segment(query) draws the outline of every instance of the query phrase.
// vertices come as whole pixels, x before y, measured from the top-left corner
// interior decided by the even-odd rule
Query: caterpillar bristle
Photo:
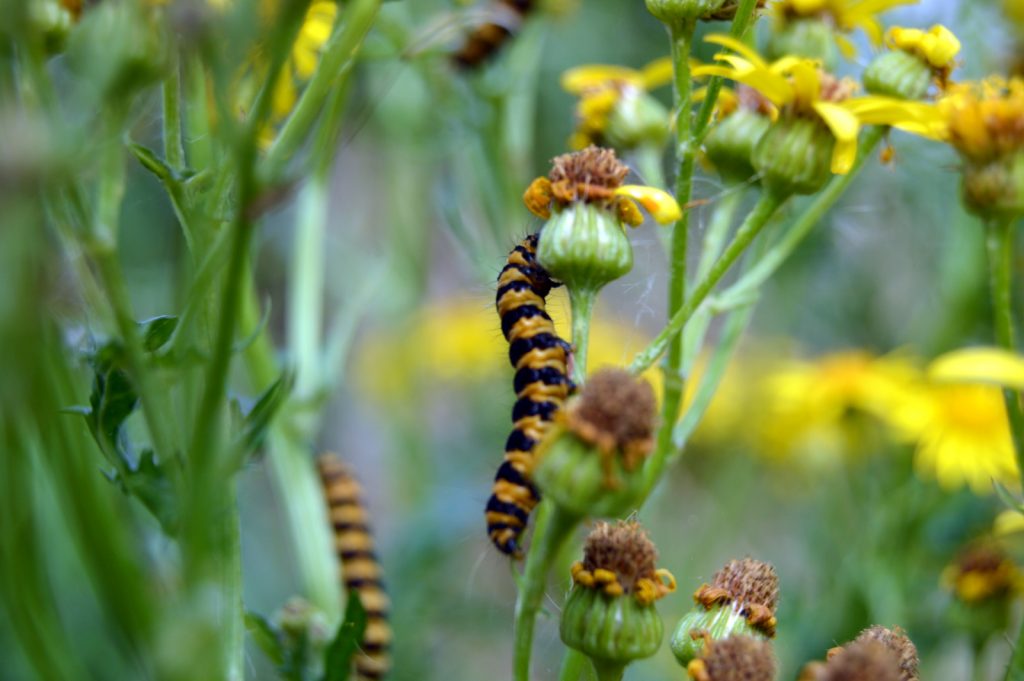
[[[501,13],[504,18],[503,23],[487,22],[480,24],[466,36],[461,46],[452,53],[452,59],[455,64],[467,70],[477,68],[497,55],[506,44],[519,32],[525,19],[537,4],[534,0],[494,0],[492,4],[497,12]]]
[[[573,388],[568,375],[571,347],[555,333],[554,325],[545,308],[547,294],[557,285],[537,261],[535,255],[539,237],[535,234],[527,237],[511,251],[498,279],[496,305],[505,338],[509,343],[509,360],[515,370],[513,385],[517,396],[512,415],[514,426],[505,444],[505,457],[496,474],[492,493],[485,510],[488,534],[493,544],[503,553],[514,556],[520,555],[519,539],[526,526],[530,514],[539,501],[539,494],[532,482],[533,451]]]
[[[357,593],[367,615],[367,626],[359,652],[354,660],[356,679],[369,681],[383,678],[390,668],[390,651],[392,634],[388,619],[390,604],[382,578],[382,572],[368,524],[368,515],[362,499],[361,488],[348,467],[334,454],[326,453],[317,458],[317,463],[327,504],[334,540],[334,548],[339,561],[340,580],[347,594]]]

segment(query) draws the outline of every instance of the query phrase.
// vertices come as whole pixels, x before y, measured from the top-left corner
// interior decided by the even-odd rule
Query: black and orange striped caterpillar
[[[553,322],[545,309],[545,300],[551,289],[559,285],[536,260],[538,233],[527,237],[511,251],[498,279],[496,304],[504,335],[509,343],[509,359],[515,370],[514,387],[517,396],[512,415],[514,427],[506,442],[504,460],[496,474],[492,495],[487,503],[485,515],[490,539],[501,552],[516,556],[520,554],[519,540],[531,512],[539,501],[539,493],[531,482],[534,451],[555,415],[574,388],[568,375],[571,358],[571,346],[556,334]]]
[[[494,10],[501,20],[490,21],[480,24],[466,36],[462,44],[452,55],[452,60],[461,67],[471,69],[480,65],[497,54],[506,43],[518,32],[529,13],[536,8],[537,0],[493,0]]]
[[[382,678],[390,668],[390,649],[392,634],[388,619],[390,603],[381,578],[381,570],[368,524],[368,515],[361,497],[361,488],[348,467],[334,454],[326,453],[317,458],[317,462],[333,532],[335,550],[340,562],[340,576],[346,593],[358,595],[367,615],[367,625],[359,652],[355,658],[356,679],[370,681]]]

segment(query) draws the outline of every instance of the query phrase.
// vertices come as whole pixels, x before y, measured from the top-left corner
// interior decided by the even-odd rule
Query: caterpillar
[[[568,374],[572,347],[556,334],[552,320],[545,310],[545,300],[551,289],[558,285],[535,259],[538,233],[527,237],[511,251],[498,279],[496,305],[504,336],[509,343],[509,360],[515,370],[514,387],[517,397],[512,413],[513,429],[506,442],[504,460],[496,474],[492,493],[485,510],[488,534],[495,547],[503,553],[519,557],[518,542],[531,512],[539,501],[539,495],[531,480],[534,448],[543,436],[554,416],[574,388]]]
[[[452,60],[461,67],[472,70],[497,54],[505,44],[521,27],[526,17],[537,6],[537,0],[495,0],[493,4],[501,22],[491,21],[480,24],[467,36],[462,44],[452,55]]]
[[[382,678],[390,668],[389,652],[392,634],[388,619],[390,603],[381,578],[381,570],[368,524],[368,514],[361,497],[361,488],[348,467],[334,454],[326,453],[318,457],[317,464],[327,504],[333,534],[335,550],[340,562],[340,577],[346,593],[358,595],[367,615],[367,624],[360,650],[355,659],[356,678],[360,681],[370,681]]]

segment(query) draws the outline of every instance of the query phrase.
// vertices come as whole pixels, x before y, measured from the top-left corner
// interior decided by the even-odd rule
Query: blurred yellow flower
[[[1013,560],[994,544],[981,544],[967,549],[950,565],[943,571],[942,580],[947,589],[951,590],[957,599],[967,604],[972,605],[995,599],[1006,599],[1021,587],[1021,574]]]
[[[961,47],[960,41],[949,29],[941,25],[934,25],[927,32],[916,28],[892,27],[886,33],[886,42],[891,48],[900,50],[914,54],[925,60],[933,69],[948,71],[952,69],[954,59],[959,52]]]
[[[289,115],[297,100],[299,88],[312,77],[319,62],[321,52],[331,33],[337,13],[337,7],[334,0],[313,0],[308,9],[288,60],[283,69],[274,88],[272,103],[272,116],[274,121],[281,121]]]
[[[916,4],[917,0],[778,0],[773,6],[776,20],[781,23],[793,18],[821,17],[827,20],[840,31],[846,33],[859,29],[863,30],[874,45],[881,44],[883,38],[882,27],[878,15],[896,6]],[[837,36],[837,41],[845,54],[850,57],[854,52],[853,46],[845,37]]]
[[[1013,78],[1008,81],[999,77],[991,77],[982,81],[953,85],[939,102],[939,108],[945,121],[944,138],[970,161],[987,161],[1019,151],[1024,147],[1024,125],[1020,125],[1024,117],[1024,80]]]
[[[502,336],[499,319],[490,302],[478,299],[451,299],[430,304],[422,308],[406,329],[370,332],[357,348],[353,363],[355,380],[361,391],[382,402],[399,400],[408,395],[419,381],[438,381],[463,384],[497,381],[499,386],[506,373],[512,374],[508,362],[508,345]],[[591,326],[589,365],[591,370],[606,366],[623,366],[650,340],[632,325],[602,314],[600,309]],[[570,330],[567,297],[560,287],[549,296],[547,308],[561,337],[568,338]],[[644,374],[659,396],[661,388],[660,372],[653,369]]]
[[[817,118],[830,131],[836,141],[831,162],[831,171],[839,175],[849,172],[856,158],[858,134],[862,125],[887,125],[934,137],[941,121],[939,112],[933,105],[874,95],[853,97],[856,86],[852,81],[837,79],[821,69],[816,60],[788,56],[769,63],[747,45],[726,35],[716,34],[707,37],[705,41],[720,45],[735,53],[723,52],[715,56],[716,64],[697,67],[693,72],[695,76],[720,76],[754,88],[780,109],[780,117],[801,116]]]
[[[888,416],[889,422],[916,442],[915,467],[922,476],[935,478],[944,488],[953,489],[967,485],[977,494],[991,493],[993,480],[1017,486],[1020,480],[1000,385],[1021,386],[1024,378],[1024,358],[991,347],[956,351],[937,358],[928,366],[927,379],[920,392],[897,405]]]
[[[1007,509],[999,514],[996,518],[993,524],[993,534],[996,538],[1001,539],[1017,535],[1024,533],[1024,513],[1014,509]]]

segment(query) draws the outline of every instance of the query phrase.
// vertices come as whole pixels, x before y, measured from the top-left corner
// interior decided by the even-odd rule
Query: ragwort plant
[[[0,298],[0,333],[10,354],[0,387],[4,482],[0,534],[5,557],[0,576],[10,628],[39,678],[244,679],[247,635],[286,679],[382,678],[390,669],[389,603],[359,487],[345,465],[312,449],[359,303],[357,287],[333,327],[325,329],[323,256],[329,177],[364,40],[375,25],[400,33],[380,16],[380,0],[104,2],[4,1],[0,119],[10,137],[0,156],[5,206],[0,255],[9,279]],[[1013,227],[1023,213],[1024,85],[1012,78],[957,84],[951,75],[961,44],[946,28],[892,28],[863,75],[866,90],[831,73],[857,27],[881,44],[880,11],[908,1],[647,0],[646,8],[667,27],[669,56],[639,71],[618,67],[584,67],[566,75],[563,86],[581,97],[573,152],[555,157],[550,173],[510,192],[516,172],[498,163],[474,179],[497,186],[483,211],[492,228],[522,211],[507,199],[517,193],[544,225],[512,251],[498,281],[496,305],[515,375],[514,423],[486,510],[487,532],[500,552],[523,560],[511,640],[514,680],[529,680],[536,622],[557,558],[583,522],[598,519],[570,573],[559,625],[566,652],[559,678],[620,679],[631,662],[658,654],[665,630],[655,605],[678,587],[643,528],[632,518],[686,448],[748,323],[761,288],[836,203],[893,128],[948,143],[961,155],[964,205],[987,225],[995,340],[1007,353],[1017,353],[1012,292]],[[767,562],[746,558],[731,561],[694,593],[694,608],[673,627],[671,651],[693,681],[774,680],[779,576]],[[644,214],[671,228],[665,242],[669,271],[664,328],[625,366],[588,370],[592,310],[605,287],[633,269],[629,229],[645,222]],[[281,496],[304,592],[271,620],[245,610],[242,595],[237,474],[261,450]],[[186,248],[180,295],[168,314],[143,320],[135,313],[120,255],[129,162],[153,174],[171,205]],[[254,279],[253,240],[262,216],[294,193],[297,206],[284,361],[275,354]],[[875,626],[803,669],[800,679],[917,679],[918,652],[901,630]],[[446,57],[464,69],[480,68],[536,16],[539,3],[502,1],[507,23],[484,21]],[[987,361],[961,370],[961,378],[1003,385],[1018,471],[1024,469],[1024,413],[1011,364]],[[727,187],[690,272],[691,214],[696,170],[705,159]],[[66,585],[54,590],[53,565],[69,561],[79,569],[90,592],[81,599],[105,624],[83,644],[68,620]],[[572,307],[571,338],[560,338],[544,306],[547,294],[564,285]],[[729,21],[729,31],[704,37],[719,53],[706,65],[691,61],[699,22]],[[160,149],[144,145],[146,109],[160,99]],[[754,47],[756,23],[766,11],[774,14],[765,57]],[[1009,662],[1006,679],[1024,679],[1023,637]],[[708,360],[684,410],[684,390],[701,352]],[[642,170],[647,184],[626,184],[630,171],[612,146]],[[668,79],[672,85],[671,111],[649,94]],[[641,375],[661,362],[660,395]],[[710,343],[708,330],[715,316],[725,316],[722,333]],[[1016,513],[1024,508],[1011,490],[999,488]],[[672,191],[663,182],[666,151],[671,158]],[[245,399],[235,393],[235,369],[244,376]],[[1009,568],[993,562],[1007,594]],[[60,528],[56,541],[44,542],[44,528]],[[748,194],[756,194],[751,211],[738,215]],[[73,291],[74,305],[61,300],[63,284]],[[795,218],[780,219],[798,196]],[[972,583],[965,567],[956,584]]]

